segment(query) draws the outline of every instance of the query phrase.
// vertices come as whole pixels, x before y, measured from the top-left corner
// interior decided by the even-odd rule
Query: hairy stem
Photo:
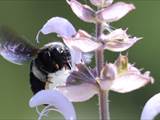
[[[108,95],[107,91],[100,90],[99,95],[99,108],[100,116],[100,120],[110,120],[109,106],[108,97],[109,93]]]
[[[98,95],[99,99],[99,114],[100,120],[110,120],[109,109],[108,96],[108,92],[103,90],[100,88],[99,89],[99,97]],[[100,74],[104,64],[104,49],[102,48],[98,48],[100,49],[97,49],[95,53],[96,55],[96,65],[97,75],[99,76],[97,76],[100,80]],[[97,41],[101,41],[100,40],[99,38],[102,33],[102,25],[101,23],[97,23],[96,26],[96,37]]]
[[[97,73],[98,77],[100,77],[100,72],[104,64],[104,54],[103,54],[104,52],[103,48],[99,48],[98,51],[97,49],[95,55],[96,53],[96,59]],[[97,23],[96,26],[96,36],[98,42],[100,36],[102,32],[102,27],[101,23]]]

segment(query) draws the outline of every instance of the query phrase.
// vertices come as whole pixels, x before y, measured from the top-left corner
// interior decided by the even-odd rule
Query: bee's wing
[[[35,55],[37,54],[38,50],[38,49],[34,47],[25,41],[24,38],[21,37],[17,35],[12,30],[7,27],[3,26],[1,26],[0,29],[0,55],[7,60],[11,62],[16,64],[20,64],[20,65],[28,61],[32,60]]]

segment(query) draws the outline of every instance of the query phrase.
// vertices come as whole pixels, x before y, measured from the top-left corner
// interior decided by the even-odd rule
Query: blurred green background
[[[121,94],[113,92],[110,92],[110,108],[111,118],[114,120],[139,120],[142,109],[146,101],[152,96],[160,91],[160,54],[159,56],[160,48],[160,0],[127,0],[127,2],[134,3],[137,9],[129,14],[118,22],[111,24],[115,27],[129,28],[129,33],[136,36],[143,37],[144,39],[137,43],[137,44],[127,51],[129,54],[129,58],[131,63],[136,63],[137,68],[143,68],[151,71],[151,75],[155,78],[155,84],[151,85],[148,85],[145,87],[130,93],[125,94]],[[48,19],[54,16],[61,16],[66,18],[74,24],[77,29],[81,28],[93,34],[94,32],[94,25],[83,22],[74,15],[64,0],[0,0],[0,24],[7,25],[14,29],[21,35],[25,36],[29,42],[34,44],[36,47],[35,37],[38,31]],[[30,120],[37,119],[37,115],[34,109],[29,108],[28,102],[32,95],[30,88],[29,81],[29,63],[22,66],[15,65],[6,61],[0,56],[0,120]],[[81,120],[85,119],[96,120],[98,119],[98,103],[96,95],[95,97],[88,101],[81,103],[76,103],[75,106],[77,113],[78,119]],[[106,59],[109,61],[113,61],[118,55],[117,53],[107,52],[106,53]],[[57,39],[54,35],[50,35],[47,37],[43,37],[40,39],[44,39],[39,46],[41,46],[51,40]],[[49,114],[49,119],[64,119],[61,115],[55,112]],[[84,3],[89,3],[89,0],[80,0]]]

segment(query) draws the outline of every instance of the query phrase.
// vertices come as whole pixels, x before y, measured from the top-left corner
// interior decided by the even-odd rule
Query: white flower
[[[40,91],[30,99],[29,104],[30,107],[36,107],[40,105],[48,104],[53,107],[55,108],[52,110],[55,110],[62,114],[64,116],[65,120],[76,120],[76,114],[74,108],[72,104],[63,94],[58,91],[54,90],[42,90]],[[48,106],[48,109],[44,109],[44,111],[40,113],[39,120],[41,120],[43,116],[47,114],[47,113],[53,109],[51,109]]]
[[[160,115],[160,93],[158,93],[156,94],[149,99],[146,103],[141,114],[141,120],[153,120],[159,113]]]

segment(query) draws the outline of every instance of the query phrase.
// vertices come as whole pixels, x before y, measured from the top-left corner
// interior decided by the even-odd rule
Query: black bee
[[[44,45],[45,46],[41,48],[37,48],[31,45],[24,40],[25,39],[19,36],[10,29],[6,27],[0,27],[0,55],[7,60],[13,63],[18,64],[20,65],[25,63],[26,62],[31,61],[30,70],[30,80],[31,88],[34,94],[41,90],[46,88],[46,84],[51,82],[50,79],[50,75],[62,70],[70,70],[71,68],[71,55],[69,50],[63,43],[59,42],[55,42]],[[63,74],[57,74],[61,77],[63,77]]]

